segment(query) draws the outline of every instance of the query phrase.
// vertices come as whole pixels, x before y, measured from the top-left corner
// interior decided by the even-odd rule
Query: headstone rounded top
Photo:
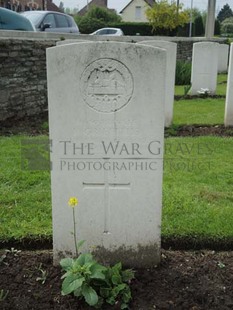
[[[102,58],[94,61],[86,67],[82,74],[80,86],[80,90],[84,100],[89,107],[99,112],[106,113],[110,113],[115,112],[121,109],[128,104],[132,96],[134,85],[132,74],[129,70],[124,64],[117,60],[109,58]]]

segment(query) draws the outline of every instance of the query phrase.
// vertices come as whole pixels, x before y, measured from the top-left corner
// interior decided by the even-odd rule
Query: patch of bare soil
[[[222,125],[212,125],[214,126],[206,125],[183,125],[185,126],[180,126],[176,128],[176,130],[175,135],[178,136],[205,136],[209,135],[220,136],[233,136],[233,127],[225,127]]]
[[[133,298],[129,309],[141,310],[164,309],[220,310],[229,309],[233,309],[233,252],[195,251],[168,251],[163,250],[161,264],[150,269],[139,269],[135,270],[135,278],[131,284],[132,294]],[[76,298],[71,296],[61,296],[61,271],[60,267],[54,267],[52,263],[52,252],[48,250],[42,251],[23,251],[20,253],[8,253],[5,258],[2,256],[5,252],[1,249],[0,256],[0,293],[7,294],[4,300],[0,300],[0,309],[5,310],[24,310],[41,309],[45,310],[56,309],[75,310],[92,309]],[[114,307],[106,305],[101,309],[119,309],[118,304]],[[46,273],[44,285],[40,279],[42,277],[42,270]]]

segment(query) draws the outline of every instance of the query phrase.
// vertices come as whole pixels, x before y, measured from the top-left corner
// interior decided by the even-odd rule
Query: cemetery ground
[[[131,285],[133,299],[129,309],[221,309],[233,309],[233,219],[232,215],[233,201],[233,159],[232,154],[233,128],[223,128],[224,106],[225,98],[180,98],[175,102],[174,125],[166,130],[163,189],[162,256],[161,265],[148,269],[136,269]],[[70,296],[61,297],[61,269],[52,265],[52,243],[50,177],[49,171],[30,171],[22,166],[22,153],[21,142],[26,139],[34,142],[48,140],[46,116],[45,119],[32,121],[28,119],[14,126],[10,124],[3,124],[0,139],[0,266],[0,309],[89,309],[85,304]],[[220,75],[217,94],[221,96],[225,94],[226,76]],[[176,87],[176,95],[183,96],[183,87]],[[109,305],[102,309],[112,309]],[[119,309],[118,304],[113,309]]]

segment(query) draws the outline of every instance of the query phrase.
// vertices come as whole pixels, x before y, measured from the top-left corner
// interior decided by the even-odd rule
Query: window
[[[96,33],[99,35],[104,35],[108,33],[108,30],[107,29],[103,29],[98,32]]]
[[[140,6],[136,6],[135,9],[135,17],[138,21],[139,20],[141,19],[142,11],[142,7]]]
[[[109,29],[108,32],[108,34],[115,34],[116,32],[117,31],[113,29]]]
[[[46,15],[43,21],[43,24],[49,24],[50,26],[50,28],[56,28],[56,24],[55,19],[53,14],[49,14],[47,15]]]
[[[57,27],[60,28],[65,28],[70,27],[68,20],[66,17],[67,16],[56,14]]]

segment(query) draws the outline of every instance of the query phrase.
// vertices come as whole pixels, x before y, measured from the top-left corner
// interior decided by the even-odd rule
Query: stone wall
[[[179,60],[190,61],[191,63],[192,58],[192,54],[193,44],[196,42],[189,40],[191,41],[180,41],[176,42],[177,44],[177,60]]]
[[[11,31],[7,38],[6,32],[0,32],[0,121],[4,121],[10,118],[14,119],[21,118],[32,115],[36,115],[47,110],[48,106],[47,99],[46,61],[46,48],[54,46],[57,41],[61,39],[61,35],[45,34],[44,38],[41,34],[33,33],[33,39],[28,39],[28,33],[20,35],[20,31],[14,36]],[[198,40],[183,39],[179,38],[157,37],[128,37],[115,37],[114,40],[128,42],[137,42],[150,39],[164,39],[173,41],[178,43],[178,49],[177,58],[190,61],[192,56],[192,45]],[[106,40],[109,38],[98,38],[95,36],[80,35],[77,39],[88,40]],[[68,36],[67,38],[77,38],[77,36]],[[198,41],[203,41],[203,39]]]
[[[55,45],[55,41],[32,41],[4,39],[5,40],[0,40],[0,121],[10,118],[20,118],[26,115],[34,115],[47,109],[47,91],[46,68],[46,48]]]

